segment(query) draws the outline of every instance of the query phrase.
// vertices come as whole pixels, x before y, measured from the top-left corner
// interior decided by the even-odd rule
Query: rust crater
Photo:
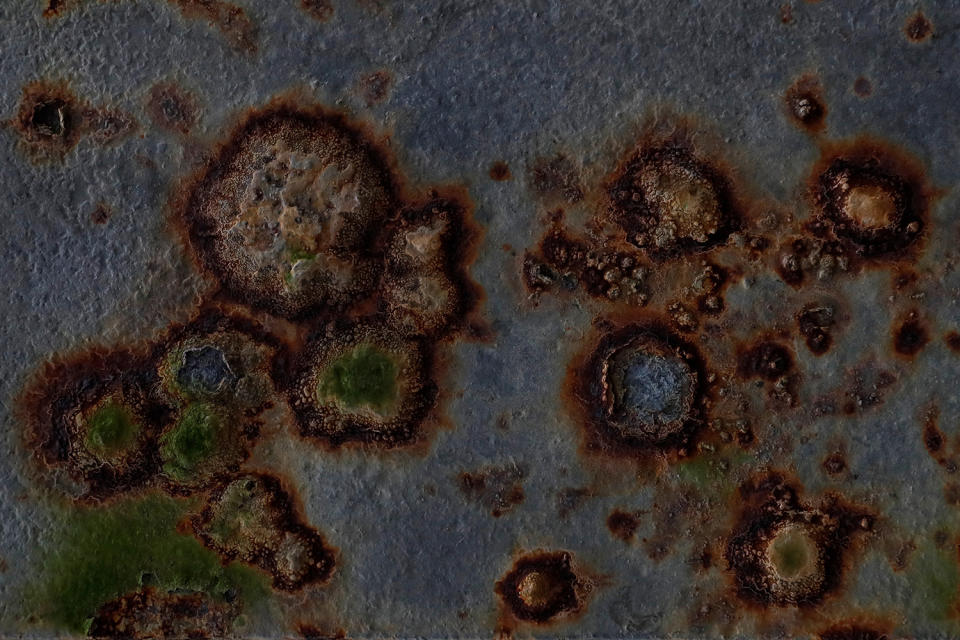
[[[562,615],[577,611],[582,604],[579,592],[581,579],[573,569],[571,563],[572,557],[567,551],[533,553],[519,558],[508,573],[496,584],[495,590],[512,615],[518,620],[533,623],[548,623]]]
[[[588,449],[605,454],[633,456],[645,452],[687,451],[705,422],[709,391],[707,365],[695,345],[669,329],[665,323],[650,320],[619,328],[602,335],[582,364],[574,366],[572,380],[573,401],[586,434]]]

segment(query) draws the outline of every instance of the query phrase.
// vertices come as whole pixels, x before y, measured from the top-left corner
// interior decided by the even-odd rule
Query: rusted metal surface
[[[0,174],[4,188],[2,371],[0,636],[49,637],[63,633],[104,637],[706,637],[935,638],[960,636],[960,398],[956,390],[960,345],[955,108],[960,76],[949,64],[959,12],[948,3],[595,3],[188,0],[40,0],[0,6],[4,53]]]

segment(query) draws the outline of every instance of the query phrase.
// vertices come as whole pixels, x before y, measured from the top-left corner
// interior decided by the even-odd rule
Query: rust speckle
[[[624,511],[620,509],[615,509],[609,515],[607,519],[607,526],[613,536],[625,542],[630,542],[638,529],[640,524],[636,514]]]
[[[199,106],[196,100],[191,94],[172,82],[162,82],[155,85],[148,91],[146,102],[146,109],[155,125],[165,130],[185,136],[189,134],[199,118]]]
[[[384,70],[380,70],[373,73],[361,77],[357,84],[357,92],[368,108],[373,106],[382,102],[388,97],[393,81],[393,75],[388,71]]]
[[[894,626],[887,622],[856,619],[835,624],[819,632],[818,636],[819,640],[888,640]]]
[[[578,574],[574,567],[572,554],[564,551],[539,551],[524,555],[517,559],[510,570],[496,585],[495,590],[506,607],[508,614],[516,620],[536,624],[546,624],[569,618],[580,612],[585,602],[586,591],[589,587],[585,579]]]
[[[856,95],[861,98],[867,98],[873,93],[873,86],[870,80],[864,76],[860,76],[854,81],[853,89]]]
[[[947,441],[944,433],[939,427],[939,411],[935,408],[930,408],[925,412],[923,420],[923,440],[925,447],[930,455],[936,462],[942,466],[955,469],[956,463],[951,460],[946,448]]]
[[[743,349],[738,358],[737,370],[739,375],[745,379],[758,378],[774,382],[787,375],[792,369],[794,365],[793,356],[789,348],[776,342],[768,341],[763,341]]]
[[[458,486],[461,492],[469,499],[490,512],[492,516],[498,518],[505,514],[524,501],[525,497],[522,484],[527,474],[526,469],[518,465],[514,464],[500,467],[488,467],[472,472],[461,472],[458,476]]]
[[[753,477],[739,488],[740,514],[727,543],[726,558],[733,573],[734,589],[739,598],[749,604],[763,608],[792,606],[811,607],[818,605],[841,588],[850,562],[854,538],[872,530],[875,517],[864,508],[846,502],[839,496],[828,493],[817,507],[800,501],[798,484],[780,473],[770,472]]]
[[[837,451],[827,456],[822,463],[822,468],[828,475],[836,477],[845,473],[848,468],[846,457],[842,451]]]
[[[91,214],[91,221],[95,224],[101,225],[106,223],[112,215],[112,210],[109,205],[101,201],[96,206]]]
[[[951,331],[944,336],[944,340],[949,349],[955,353],[960,353],[960,332],[955,331]]]
[[[311,17],[321,22],[327,22],[332,19],[334,12],[334,8],[331,0],[300,0],[300,7]]]
[[[490,178],[495,181],[506,181],[511,179],[512,177],[509,167],[506,162],[500,161],[496,161],[490,166],[489,173]]]
[[[780,6],[779,15],[781,23],[786,25],[794,23],[794,20],[792,10],[792,5],[789,3],[785,3]]]
[[[833,342],[831,332],[837,323],[837,312],[835,306],[828,302],[808,304],[796,315],[798,328],[809,350],[814,354],[819,356],[828,352]]]
[[[903,356],[914,356],[922,350],[930,340],[929,331],[916,312],[912,312],[895,327],[893,337],[893,345],[897,353]]]
[[[818,78],[811,74],[800,76],[786,92],[784,98],[785,106],[790,117],[800,127],[811,132],[819,132],[824,129],[827,110],[822,87]]]
[[[933,23],[919,10],[909,17],[904,26],[903,31],[909,41],[915,43],[923,42],[929,39],[933,34]]]
[[[150,638],[215,638],[228,637],[233,629],[233,623],[240,610],[236,603],[221,603],[201,593],[165,593],[149,587],[120,597],[102,605],[90,624],[88,636],[94,638],[134,640]]]

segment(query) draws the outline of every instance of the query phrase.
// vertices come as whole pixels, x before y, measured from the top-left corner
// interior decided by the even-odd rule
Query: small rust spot
[[[172,5],[176,6],[185,18],[202,20],[219,30],[230,45],[235,49],[249,53],[255,53],[258,48],[258,31],[256,26],[245,10],[241,7],[222,0],[166,0]]]
[[[925,16],[923,12],[919,10],[909,17],[904,26],[903,31],[909,41],[915,43],[923,42],[929,39],[933,34],[933,23]]]
[[[373,106],[382,102],[388,97],[393,81],[393,75],[388,71],[384,70],[380,70],[361,77],[357,84],[357,92],[368,108]]]
[[[787,111],[793,121],[802,128],[811,132],[819,132],[824,129],[827,109],[823,94],[823,90],[819,80],[815,75],[807,74],[800,77],[789,87],[784,96],[784,100]]]
[[[515,561],[513,567],[496,585],[495,590],[513,617],[520,621],[537,624],[545,624],[577,613],[584,604],[584,581],[576,572],[572,564],[572,555],[564,551],[539,551],[522,556]]]
[[[781,23],[786,25],[794,22],[792,6],[790,3],[785,3],[780,6],[779,15]]]
[[[91,214],[91,221],[95,224],[101,225],[106,223],[112,215],[112,209],[106,203],[101,201],[96,206]]]
[[[808,348],[815,355],[823,355],[829,350],[833,342],[831,332],[837,321],[835,307],[828,303],[814,303],[806,306],[798,313],[796,318],[799,331],[803,337]]]
[[[640,523],[636,514],[624,511],[620,509],[615,509],[609,515],[607,519],[607,526],[613,536],[625,542],[630,542],[638,530]]]
[[[949,349],[955,353],[960,353],[960,332],[956,331],[951,331],[944,336],[944,340]]]
[[[794,363],[793,356],[789,348],[779,343],[770,341],[761,341],[742,350],[738,358],[737,370],[739,375],[745,379],[758,378],[773,382],[778,380],[786,375],[793,369]]]
[[[831,476],[841,476],[848,468],[846,457],[843,452],[837,451],[827,456],[822,463],[822,467],[827,474]]]
[[[770,472],[753,477],[739,488],[740,514],[727,543],[726,558],[733,573],[735,591],[743,601],[763,608],[792,606],[812,608],[840,589],[850,558],[854,537],[873,529],[874,516],[864,508],[847,503],[837,495],[827,494],[818,508],[801,502],[796,482],[777,472]]]
[[[497,181],[506,181],[511,179],[512,177],[509,167],[505,161],[496,161],[489,167],[489,175],[492,180]]]
[[[888,640],[893,626],[885,622],[876,622],[856,620],[852,620],[835,624],[819,632],[818,636],[819,640]]]
[[[512,510],[516,506],[522,503],[525,498],[522,482],[527,474],[526,469],[515,464],[498,467],[491,466],[472,472],[461,472],[458,476],[458,486],[461,492],[469,499],[490,512],[492,516],[498,518]]]
[[[152,86],[147,95],[146,104],[146,109],[155,125],[165,130],[185,136],[189,134],[199,119],[199,107],[196,100],[191,94],[172,82],[162,82]]]
[[[309,16],[321,22],[327,22],[332,19],[334,12],[334,7],[331,0],[300,0],[300,6]]]
[[[912,312],[894,328],[893,345],[898,354],[909,357],[914,356],[922,350],[930,340],[929,331],[916,312]]]
[[[873,93],[873,86],[870,80],[864,76],[860,76],[854,81],[853,89],[856,95],[861,98],[867,98]]]

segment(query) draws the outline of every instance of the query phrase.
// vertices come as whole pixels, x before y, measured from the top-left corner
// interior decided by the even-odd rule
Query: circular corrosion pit
[[[311,340],[300,357],[288,394],[302,435],[325,440],[335,447],[351,440],[389,447],[412,443],[420,434],[420,427],[434,406],[437,396],[437,387],[432,378],[433,351],[424,339],[403,336],[381,326],[359,325],[349,328],[332,330],[329,335],[318,336]]]
[[[857,532],[871,529],[873,518],[864,509],[843,503],[838,497],[829,497],[819,509],[802,504],[794,487],[778,474],[769,474],[749,481],[739,489],[743,501],[741,515],[727,544],[726,557],[733,572],[736,592],[744,600],[762,606],[815,606],[841,586],[854,536]]]
[[[626,231],[628,241],[639,247],[664,252],[705,250],[722,244],[739,225],[739,216],[736,212],[728,180],[715,167],[700,159],[684,146],[658,146],[643,149],[633,157],[608,189],[614,219]]]
[[[867,257],[891,257],[916,243],[925,230],[931,192],[919,162],[901,151],[876,142],[857,140],[839,145],[828,152],[815,169],[811,186],[814,203],[820,215],[838,238],[849,243],[857,254]]]
[[[369,141],[341,117],[313,109],[279,106],[252,113],[231,135],[206,166],[179,207],[193,247],[201,264],[219,280],[227,293],[235,299],[292,318],[320,310],[342,308],[370,291],[378,276],[378,237],[381,227],[395,212],[392,175]]]
[[[585,364],[576,371],[576,389],[593,445],[603,449],[618,449],[632,451],[681,447],[690,441],[702,424],[707,385],[704,362],[694,346],[662,325],[653,322],[628,326],[603,336]]]
[[[495,585],[496,592],[516,619],[529,622],[540,623],[549,622],[558,617],[578,610],[581,605],[579,592],[581,580],[571,566],[571,555],[565,552],[538,552],[518,558],[511,570]]]

